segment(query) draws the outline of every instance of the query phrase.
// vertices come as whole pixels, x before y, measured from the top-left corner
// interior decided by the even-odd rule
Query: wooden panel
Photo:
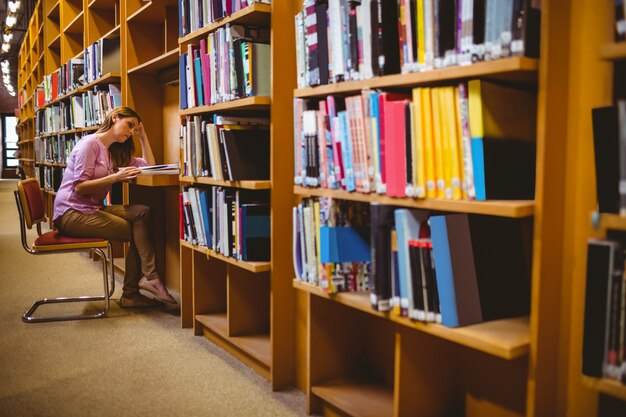
[[[193,250],[193,275],[192,279],[193,309],[193,315],[194,317],[200,314],[226,314],[227,309],[226,268],[222,263],[208,259],[198,252]],[[197,335],[202,334],[202,330],[196,326],[194,321],[194,333]]]
[[[180,305],[181,327],[185,328],[189,328],[193,326],[193,316],[192,279],[193,269],[194,251],[183,245],[179,245],[180,251],[179,261],[180,271],[179,275],[180,279]]]
[[[381,417],[393,415],[393,390],[382,385],[354,379],[342,379],[322,384],[313,387],[313,393],[321,399],[349,415],[356,417]]]
[[[270,290],[269,273],[253,273],[228,264],[227,270],[228,274],[228,303],[229,337],[235,336],[261,334],[270,334],[270,324],[269,320],[270,316]]]

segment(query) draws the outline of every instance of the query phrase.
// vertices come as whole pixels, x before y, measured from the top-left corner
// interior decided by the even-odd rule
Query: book
[[[610,286],[614,273],[622,270],[623,258],[623,250],[618,242],[610,240],[598,239],[590,239],[587,244],[587,267],[585,293],[584,326],[582,352],[582,373],[589,376],[598,377],[603,377],[603,366],[608,347],[608,336],[607,327],[609,323],[610,301],[611,295]]]
[[[269,130],[263,129],[233,129],[225,128],[220,130],[220,135],[223,140],[224,154],[226,161],[228,179],[233,181],[244,180],[268,180],[270,176],[269,156],[270,152],[270,137]]]
[[[158,175],[175,174],[179,174],[179,163],[174,163],[176,164],[171,164],[151,165],[138,167],[142,172],[143,175]]]
[[[530,305],[530,267],[527,261],[525,224],[519,220],[492,216],[465,214],[437,215],[430,218],[431,234],[437,285],[443,325],[450,327],[456,327],[491,320],[528,314]]]
[[[605,107],[592,109],[592,117],[594,149],[596,188],[598,203],[598,211],[601,213],[613,213],[617,214],[619,210],[619,179],[620,175],[619,146],[619,124],[616,106]]]

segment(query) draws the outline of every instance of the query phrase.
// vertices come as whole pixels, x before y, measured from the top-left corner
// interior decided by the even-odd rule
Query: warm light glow
[[[17,18],[16,17],[12,15],[8,15],[6,19],[6,25],[11,28],[12,27],[16,24],[17,20]]]
[[[0,67],[5,68],[9,68],[9,61],[7,60],[5,60],[0,63]]]
[[[4,34],[3,37],[4,42],[10,42],[12,40],[13,34],[11,33],[7,33],[9,34]]]
[[[2,67],[2,69],[1,69],[3,74],[7,74],[8,75],[10,71],[9,67]]]
[[[8,6],[9,10],[13,13],[16,13],[19,8],[20,8],[21,3],[19,0],[17,1],[10,1],[8,2]]]
[[[8,52],[10,49],[10,44],[8,43],[3,43],[1,48],[3,52]]]

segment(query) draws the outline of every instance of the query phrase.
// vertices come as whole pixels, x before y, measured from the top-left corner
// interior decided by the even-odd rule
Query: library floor
[[[296,390],[273,393],[267,381],[203,337],[194,336],[192,330],[180,328],[178,313],[158,309],[146,311],[121,309],[113,301],[108,318],[97,320],[26,324],[21,321],[21,316],[34,300],[41,298],[95,293],[101,283],[100,265],[79,254],[33,256],[26,253],[21,246],[17,212],[13,195],[17,183],[13,180],[0,180],[0,364],[0,416],[81,416],[145,416],[158,417],[186,416],[305,416],[305,395]],[[119,299],[121,291],[118,284],[113,298]]]

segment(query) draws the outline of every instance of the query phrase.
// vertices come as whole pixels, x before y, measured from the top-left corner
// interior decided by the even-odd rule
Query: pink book
[[[208,106],[211,102],[211,86],[210,79],[209,60],[209,56],[207,53],[207,42],[206,38],[200,40],[199,44],[200,50],[201,65],[203,82],[203,87],[204,103]]]
[[[386,157],[387,148],[386,139],[386,134],[389,123],[393,123],[388,118],[386,104],[391,101],[408,100],[409,96],[403,94],[384,92],[379,95],[379,125],[380,139],[379,137],[381,181],[385,187],[387,183],[387,162],[391,160]]]
[[[404,100],[401,101],[389,101],[385,103],[385,117],[386,119],[385,130],[386,152],[385,157],[386,161],[385,165],[386,175],[386,195],[394,197],[406,197],[406,165],[405,110],[410,101]]]

